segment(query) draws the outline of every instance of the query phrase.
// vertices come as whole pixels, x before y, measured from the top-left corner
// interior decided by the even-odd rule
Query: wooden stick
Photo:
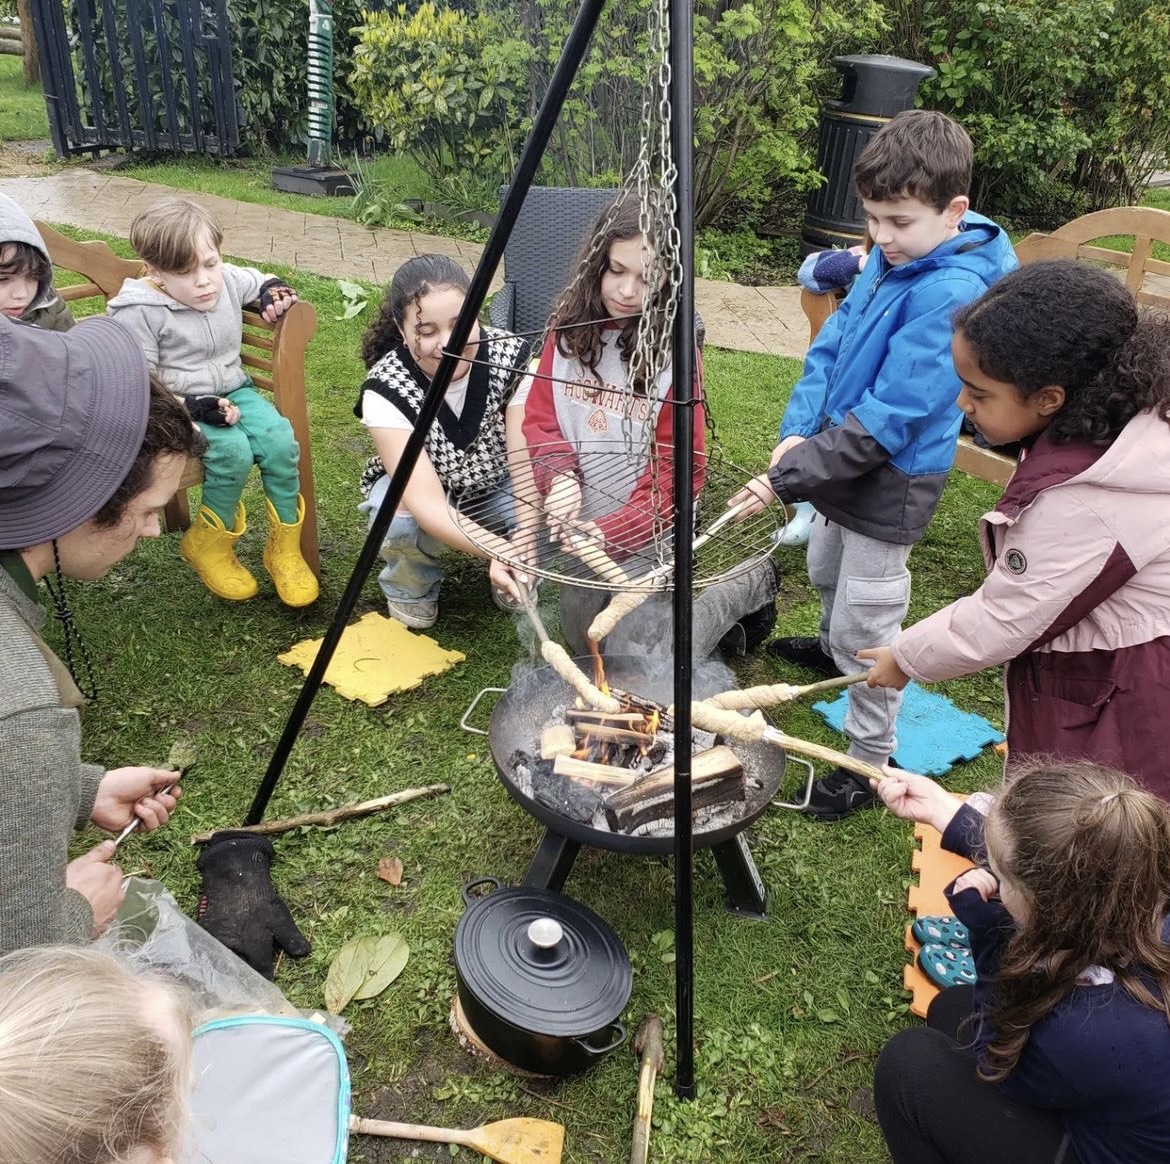
[[[742,689],[733,689],[710,697],[703,701],[715,707],[730,710],[755,709],[793,701],[804,696],[851,685],[865,680],[869,672],[864,671],[858,673],[825,680],[802,686],[786,684],[763,685]]]
[[[541,759],[550,760],[560,755],[568,755],[577,749],[576,735],[572,727],[568,724],[559,724],[544,729],[541,736]]]
[[[436,784],[390,794],[380,798],[342,807],[303,814],[295,817],[231,829],[262,835],[271,835],[307,825],[329,827],[341,821],[362,817],[420,798],[448,793],[451,788],[445,784]],[[212,840],[221,829],[193,834],[191,844],[203,844]]]
[[[664,1066],[663,1029],[661,1020],[655,1013],[645,1017],[637,1030],[633,1046],[634,1053],[640,1055],[640,1068],[636,1112],[630,1158],[630,1164],[647,1164],[655,1081]]]
[[[601,578],[620,590],[628,589],[631,584],[629,577],[594,541],[582,535],[573,533],[561,542],[564,548],[577,557]]]
[[[566,755],[560,755],[555,758],[553,765],[553,773],[569,779],[583,780],[616,788],[627,788],[637,780],[637,774],[609,765],[599,764],[582,760]]]
[[[566,721],[570,724],[597,724],[601,723],[618,725],[629,724],[641,724],[646,720],[647,716],[639,712],[606,713],[591,709],[568,708],[565,714]]]
[[[700,701],[692,704],[692,721],[695,726],[728,738],[745,742],[765,741],[792,752],[829,763],[871,780],[880,781],[887,775],[880,769],[837,750],[786,734],[768,725],[758,710],[745,718],[734,711],[716,708]]]

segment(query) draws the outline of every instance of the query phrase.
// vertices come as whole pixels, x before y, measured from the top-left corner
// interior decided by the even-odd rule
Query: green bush
[[[371,125],[383,132],[390,147],[410,154],[445,194],[453,192],[460,201],[476,201],[475,192],[498,185],[513,169],[520,143],[517,134],[522,118],[523,79],[513,47],[502,41],[495,21],[484,13],[472,18],[456,10],[438,8],[427,0],[412,13],[401,3],[393,13],[368,13],[357,33],[350,84]]]

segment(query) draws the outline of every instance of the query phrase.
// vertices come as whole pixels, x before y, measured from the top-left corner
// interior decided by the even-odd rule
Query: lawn
[[[21,59],[17,56],[3,55],[0,59],[0,142],[46,139],[50,136],[43,94],[39,85],[30,87],[24,84]]]
[[[465,652],[466,662],[373,710],[321,690],[267,814],[274,819],[443,780],[452,793],[328,830],[302,830],[277,838],[276,883],[314,947],[306,961],[280,965],[277,982],[300,1007],[320,1007],[326,970],[342,943],[355,936],[397,931],[410,942],[410,960],[399,980],[376,999],[350,1004],[348,1047],[358,1114],[452,1126],[523,1114],[562,1120],[571,1164],[616,1164],[628,1157],[637,1063],[623,1049],[587,1073],[552,1086],[484,1068],[463,1053],[447,1026],[455,982],[451,953],[463,882],[484,873],[520,883],[541,831],[509,798],[494,773],[483,739],[462,733],[458,718],[481,687],[507,685],[514,664],[529,659],[512,618],[492,606],[482,565],[453,558],[435,636],[443,646]],[[911,843],[910,827],[879,811],[827,826],[774,807],[751,829],[750,844],[772,902],[767,922],[741,920],[724,912],[720,880],[709,852],[696,855],[695,894],[697,1099],[685,1104],[673,1098],[672,874],[669,860],[583,851],[565,888],[613,924],[634,965],[634,993],[624,1018],[632,1029],[649,1010],[666,1019],[670,1065],[658,1091],[651,1160],[877,1164],[886,1158],[877,1127],[862,1112],[875,1056],[886,1038],[910,1021],[901,984]],[[332,281],[282,270],[318,309],[321,326],[307,356],[324,566],[322,596],[315,608],[297,613],[279,605],[261,568],[262,504],[254,488],[242,556],[262,580],[260,597],[235,607],[213,598],[181,563],[174,535],[143,546],[100,583],[75,587],[75,608],[97,668],[101,698],[85,714],[84,753],[108,765],[162,762],[176,737],[193,738],[200,759],[173,823],[159,834],[130,838],[120,854],[125,869],[153,873],[193,910],[198,884],[190,833],[240,822],[300,686],[300,674],[277,663],[276,655],[301,639],[323,634],[364,535],[355,483],[369,445],[350,411],[363,373],[355,352],[366,317],[341,322],[344,302]],[[775,425],[799,369],[796,362],[708,349],[705,365],[724,452],[748,470],[764,466]],[[956,474],[927,538],[913,553],[915,619],[974,587],[982,574],[974,527],[996,494],[985,484]],[[784,551],[779,633],[813,631],[817,607],[798,551]],[[942,686],[960,706],[1001,719],[998,677],[993,673]],[[356,1139],[352,1160],[449,1160],[447,1149]],[[990,752],[950,773],[947,786],[967,790],[993,783],[1000,763]],[[777,717],[780,727],[827,743],[841,742],[808,707],[795,707]],[[799,678],[763,655],[737,667],[742,683]],[[382,856],[397,856],[405,866],[402,884],[395,888],[375,876]],[[380,608],[378,586],[369,580],[358,613]],[[554,623],[554,587],[545,586],[542,601]]]

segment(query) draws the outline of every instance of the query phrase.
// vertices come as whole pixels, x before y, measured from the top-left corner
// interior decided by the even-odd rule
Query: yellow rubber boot
[[[305,507],[303,496],[297,495],[297,522],[289,524],[282,523],[271,502],[266,499],[270,530],[263,557],[265,567],[273,581],[281,601],[291,607],[303,607],[315,601],[319,595],[318,581],[301,554],[300,539],[304,519]]]
[[[237,558],[234,551],[234,544],[246,530],[246,514],[242,504],[237,508],[233,530],[227,530],[218,516],[205,506],[201,506],[191,526],[180,541],[180,553],[211,592],[228,601],[243,601],[253,597],[259,592],[256,580]]]

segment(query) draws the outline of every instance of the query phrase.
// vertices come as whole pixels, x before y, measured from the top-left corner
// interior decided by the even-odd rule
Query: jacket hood
[[[954,237],[946,240],[927,255],[896,267],[891,267],[876,247],[876,256],[886,277],[899,278],[919,275],[945,265],[950,271],[957,268],[969,271],[989,286],[1003,276],[1006,255],[1014,254],[1009,236],[994,221],[968,210],[960,221],[959,233]]]
[[[48,251],[30,216],[14,200],[0,193],[0,245],[9,242],[23,243],[32,247],[49,260]],[[32,310],[45,306],[57,296],[52,287],[51,268],[49,276],[39,283],[36,299],[26,310]]]
[[[173,310],[191,310],[163,292],[148,278],[138,278],[136,279],[126,279],[118,293],[108,301],[108,307],[123,307],[135,305],[143,305],[167,307]]]
[[[1090,484],[1119,493],[1170,496],[1170,424],[1148,409],[1134,417],[1111,445],[1103,446],[1077,440],[1056,445],[1043,432],[1021,463],[995,509],[1013,522],[1044,490],[1071,482]]]

